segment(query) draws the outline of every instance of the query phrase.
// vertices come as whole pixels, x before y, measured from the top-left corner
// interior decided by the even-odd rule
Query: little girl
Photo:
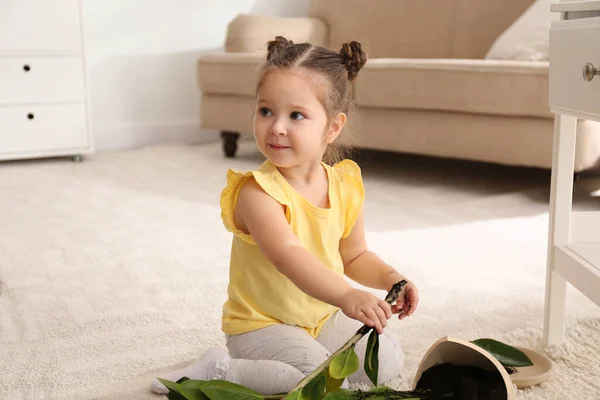
[[[345,43],[339,53],[307,43],[296,44],[279,36],[268,44],[268,54],[257,85],[254,135],[258,147],[267,159],[257,170],[245,173],[228,171],[228,183],[221,196],[222,219],[226,228],[234,234],[231,254],[228,299],[223,308],[222,328],[226,336],[228,352],[220,348],[211,348],[192,366],[164,375],[165,379],[175,381],[186,375],[190,379],[224,379],[250,388],[265,395],[287,392],[349,339],[362,324],[373,326],[381,335],[393,313],[401,319],[412,314],[419,303],[417,287],[409,282],[396,304],[392,306],[369,292],[353,288],[343,277],[345,275],[364,286],[389,291],[395,283],[405,278],[366,248],[363,214],[364,187],[358,165],[348,159],[334,164],[339,157],[338,138],[353,107],[354,80],[367,59],[358,42]],[[400,374],[403,367],[403,354],[395,338],[384,333],[380,338],[379,363],[379,381],[383,383]],[[347,380],[351,383],[371,384],[361,368]],[[362,367],[364,360],[366,342],[366,337],[355,346]],[[168,390],[155,379],[151,389],[162,394]]]

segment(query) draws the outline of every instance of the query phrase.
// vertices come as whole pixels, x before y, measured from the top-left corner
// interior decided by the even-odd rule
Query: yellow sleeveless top
[[[340,240],[349,235],[362,207],[364,199],[364,189],[359,166],[351,160],[345,160],[333,166],[323,164],[326,171],[329,185],[329,208],[320,208],[312,204],[291,186],[272,163],[267,160],[255,171],[244,173],[229,170],[227,174],[227,186],[222,192],[220,202],[223,222],[227,230],[234,234],[231,251],[228,299],[223,307],[222,328],[225,334],[232,335],[245,333],[272,325],[281,323],[300,327],[316,338],[330,315],[337,309],[333,306],[313,298],[300,290],[265,257],[250,235],[239,230],[234,224],[234,213],[240,189],[247,180],[253,177],[266,193],[285,207],[285,215],[293,231],[299,239],[302,246],[318,257],[324,266],[343,276],[344,268],[339,249]]]

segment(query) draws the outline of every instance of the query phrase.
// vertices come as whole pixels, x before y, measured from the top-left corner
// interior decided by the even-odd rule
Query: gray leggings
[[[282,324],[275,325],[245,334],[227,336],[227,346],[233,359],[229,364],[228,371],[224,371],[223,378],[250,388],[264,394],[275,394],[289,391],[304,377],[315,369],[346,342],[363,324],[348,317],[338,310],[327,322],[317,338],[313,338],[300,328]],[[401,374],[404,362],[403,354],[397,340],[387,332],[380,336],[378,385],[384,383]],[[371,384],[363,369],[367,335],[356,344],[356,350],[360,363],[359,370],[347,379],[351,383]]]

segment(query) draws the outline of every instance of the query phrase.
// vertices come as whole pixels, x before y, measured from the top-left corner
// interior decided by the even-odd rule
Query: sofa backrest
[[[328,47],[339,50],[342,43],[355,40],[360,42],[370,58],[392,57],[397,58],[465,58],[478,59],[483,58],[497,37],[531,5],[534,0],[312,0],[308,16],[322,19],[327,23],[329,30]]]

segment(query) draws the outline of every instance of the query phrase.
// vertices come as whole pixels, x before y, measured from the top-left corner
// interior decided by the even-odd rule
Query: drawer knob
[[[29,120],[33,120],[35,117],[33,113],[28,113],[27,117]]]
[[[26,64],[26,65],[23,66],[23,70],[27,72],[31,70],[31,67],[30,66]]]
[[[593,64],[592,63],[588,63],[584,66],[583,71],[583,76],[584,80],[588,81],[588,82],[593,80],[596,75],[600,75],[600,68],[595,68]]]

